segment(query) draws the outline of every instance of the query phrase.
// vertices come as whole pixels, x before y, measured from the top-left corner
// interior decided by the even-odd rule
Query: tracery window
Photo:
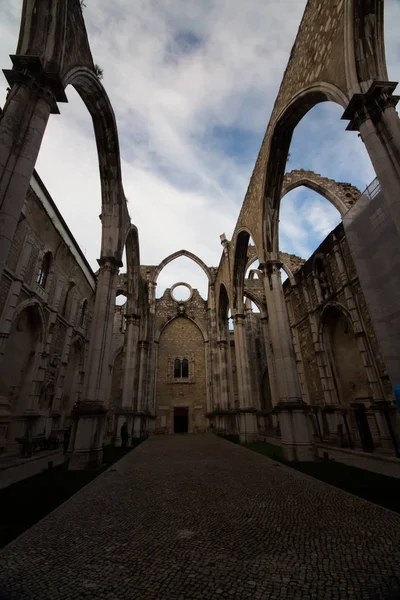
[[[41,265],[38,274],[37,279],[37,283],[43,288],[45,288],[47,280],[49,275],[52,262],[52,252],[46,252],[43,257]]]
[[[189,362],[187,358],[182,359],[176,358],[174,361],[174,377],[175,379],[182,378],[188,378],[189,376]]]

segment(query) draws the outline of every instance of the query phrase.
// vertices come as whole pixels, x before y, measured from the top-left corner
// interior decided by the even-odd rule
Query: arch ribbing
[[[159,264],[154,272],[153,278],[153,282],[156,283],[159,276],[164,267],[174,260],[182,256],[186,257],[193,261],[200,266],[206,275],[210,283],[211,281],[211,274],[209,269],[205,263],[196,255],[186,250],[180,250],[168,256]]]

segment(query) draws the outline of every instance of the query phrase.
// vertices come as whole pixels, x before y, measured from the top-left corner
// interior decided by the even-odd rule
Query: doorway
[[[174,410],[174,434],[181,434],[188,433],[188,407],[175,407]]]

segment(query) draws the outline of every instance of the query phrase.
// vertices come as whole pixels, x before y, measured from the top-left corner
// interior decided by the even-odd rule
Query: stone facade
[[[95,291],[95,276],[36,172],[32,178],[19,223],[12,242],[1,284],[1,313],[0,328],[1,334],[0,399],[0,448],[15,446],[15,437],[23,437],[28,426],[33,435],[43,434],[48,436],[66,428],[70,423],[72,407],[80,399],[84,375],[89,331],[92,319]]]
[[[283,285],[291,327],[299,377],[301,382],[303,400],[312,407],[314,414],[314,433],[316,438],[349,447],[362,447],[361,435],[363,430],[357,422],[358,412],[363,409],[375,447],[388,445],[390,435],[385,424],[382,428],[385,418],[383,408],[392,402],[392,393],[387,372],[348,245],[343,226],[339,224],[327,237],[310,258],[294,276],[292,280],[287,280]]]

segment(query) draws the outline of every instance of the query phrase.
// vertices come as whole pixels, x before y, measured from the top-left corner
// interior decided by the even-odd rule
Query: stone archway
[[[322,321],[323,341],[328,354],[339,403],[346,408],[356,402],[369,403],[372,399],[372,392],[365,369],[350,318],[337,307],[329,306],[323,313]]]

